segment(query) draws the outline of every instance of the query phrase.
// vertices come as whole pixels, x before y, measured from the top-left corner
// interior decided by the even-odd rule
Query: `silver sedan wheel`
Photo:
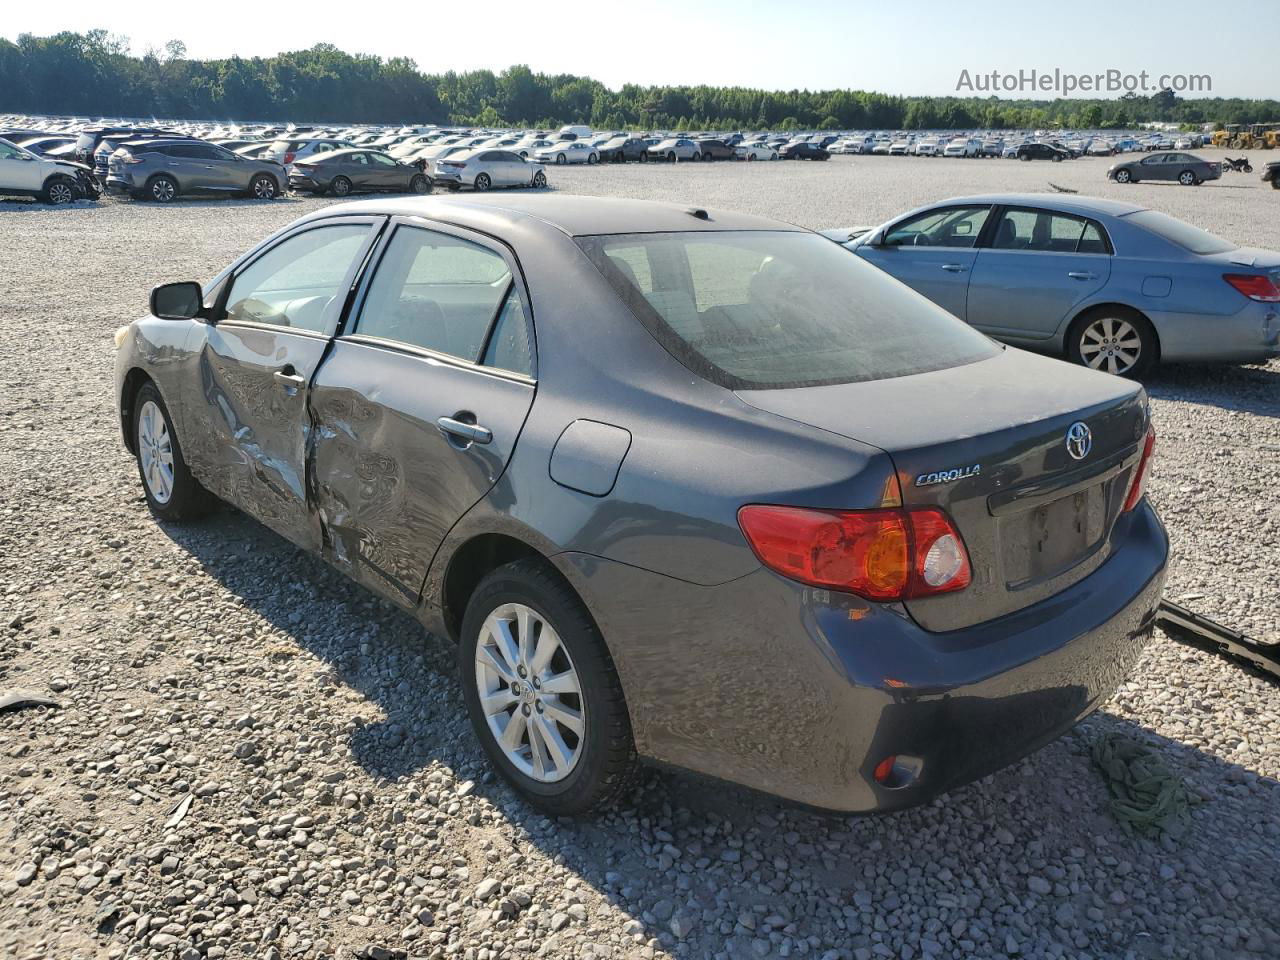
[[[74,193],[74,188],[68,183],[64,181],[58,181],[50,185],[48,192],[48,196],[51,203],[55,205],[65,204],[73,202],[75,198]]]
[[[148,400],[143,406],[139,414],[137,444],[142,473],[149,492],[156,501],[162,505],[168,503],[173,494],[174,484],[174,461],[172,443],[163,413],[155,402]]]
[[[498,606],[484,621],[476,647],[475,674],[480,703],[492,735],[509,762],[525,775],[541,783],[559,782],[570,774],[579,762],[585,741],[585,704],[577,671],[553,626],[530,608],[517,602]]]
[[[1138,363],[1142,350],[1141,336],[1133,324],[1126,319],[1104,317],[1093,321],[1081,332],[1080,353],[1085,363],[1092,368],[1119,375],[1126,373]]]

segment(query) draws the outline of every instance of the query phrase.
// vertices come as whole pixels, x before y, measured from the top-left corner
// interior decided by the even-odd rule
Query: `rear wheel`
[[[76,198],[76,188],[73,182],[65,177],[54,177],[47,182],[40,198],[44,203],[52,205],[60,205],[72,203]]]
[[[522,560],[497,569],[482,580],[467,605],[458,652],[464,698],[476,734],[494,767],[527,799],[552,815],[579,815],[613,802],[630,787],[638,766],[624,695],[603,637],[579,598],[557,572],[540,560]]]
[[[567,159],[564,153],[559,153],[556,157],[556,164],[563,165],[567,163]]]
[[[1022,154],[1017,156],[1020,161],[1028,161],[1031,159],[1029,155],[1025,154]]]
[[[255,199],[266,200],[274,199],[279,193],[278,185],[275,179],[267,174],[260,174],[251,181],[250,188],[250,193]]]
[[[593,165],[597,163],[599,159],[597,154],[592,153],[588,155],[587,161],[588,165]]]
[[[488,191],[492,185],[490,177],[487,174],[481,173],[475,177],[474,184],[474,190],[481,192]]]
[[[1071,361],[1100,371],[1134,379],[1142,377],[1153,369],[1158,360],[1158,343],[1153,329],[1147,319],[1135,311],[1120,307],[1105,307],[1082,316],[1074,323],[1068,336],[1067,351]]]
[[[417,174],[410,180],[410,192],[421,195],[428,194],[432,191],[432,185],[430,180],[425,174]]]
[[[1178,181],[1181,185],[1190,186],[1197,184],[1197,179],[1194,173],[1189,170],[1183,170],[1178,177]]]
[[[330,191],[335,196],[341,197],[349,195],[352,190],[352,182],[344,176],[337,176],[330,182]]]
[[[177,182],[170,176],[162,174],[152,178],[148,183],[146,190],[146,195],[155,202],[166,203],[173,201],[178,196],[179,190]]]
[[[191,474],[186,464],[166,407],[154,384],[148,383],[140,388],[134,400],[132,411],[132,437],[140,476],[149,508],[159,519],[175,521],[195,519],[211,511],[216,501]]]

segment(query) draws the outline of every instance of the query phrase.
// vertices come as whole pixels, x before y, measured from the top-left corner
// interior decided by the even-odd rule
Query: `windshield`
[[[893,378],[966,364],[995,355],[1000,350],[988,338],[834,242],[809,232],[690,232],[580,237],[579,245],[648,330],[674,356],[697,374],[730,389],[784,388]]]
[[[1237,245],[1204,230],[1165,214],[1152,210],[1144,210],[1126,215],[1127,220],[1195,254],[1206,255],[1228,252],[1237,249]]]

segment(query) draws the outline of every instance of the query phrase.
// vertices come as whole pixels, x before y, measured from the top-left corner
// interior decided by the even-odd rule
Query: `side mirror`
[[[203,295],[201,286],[194,282],[179,282],[159,285],[153,288],[150,297],[150,311],[153,316],[163,319],[180,320],[195,319],[201,315]]]

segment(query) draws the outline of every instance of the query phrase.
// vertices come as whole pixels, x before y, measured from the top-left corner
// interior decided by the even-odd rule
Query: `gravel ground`
[[[0,955],[6,958],[153,957],[369,957],[550,958],[1187,957],[1280,956],[1280,689],[1230,663],[1157,637],[1127,685],[1093,718],[1029,759],[918,809],[871,819],[821,815],[677,773],[648,773],[632,805],[594,821],[548,822],[489,775],[466,722],[448,645],[239,514],[226,510],[204,526],[164,528],[150,519],[115,425],[110,333],[142,309],[152,283],[208,276],[254,240],[325,201],[253,202],[180,202],[168,208],[112,201],[63,209],[0,203],[0,476],[0,688],[39,689],[63,705],[0,714]],[[1263,366],[1173,369],[1150,383],[1160,441],[1151,494],[1169,525],[1175,552],[1168,594],[1254,634],[1276,638],[1280,567],[1280,362]],[[1252,175],[1202,187],[1116,186],[1101,180],[1106,160],[1059,165],[866,157],[806,163],[552,170],[557,190],[667,199],[750,210],[818,227],[875,222],[907,207],[953,194],[1062,185],[1105,196],[1132,197],[1248,244],[1280,248],[1277,197]],[[1112,730],[1148,743],[1200,799],[1184,836],[1142,839],[1115,822],[1088,747]]]

